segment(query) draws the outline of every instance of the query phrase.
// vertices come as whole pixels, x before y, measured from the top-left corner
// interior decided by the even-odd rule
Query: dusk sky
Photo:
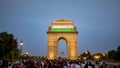
[[[30,55],[35,55],[46,56],[47,54],[47,34],[48,26],[50,26],[52,21],[55,20],[64,19],[72,21],[74,21],[74,25],[76,26],[79,33],[78,34],[78,55],[82,53],[86,50],[89,50],[92,54],[100,52],[100,53],[104,53],[110,50],[116,49],[119,45],[120,47],[120,0],[0,0],[0,32],[2,32],[6,31],[6,32],[14,34],[15,38],[17,38],[18,44],[20,41],[24,41],[23,52],[28,51]],[[64,40],[60,40],[59,43],[59,52],[66,51],[66,41]]]

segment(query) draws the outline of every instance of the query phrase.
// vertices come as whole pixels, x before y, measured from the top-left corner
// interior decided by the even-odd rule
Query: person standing
[[[68,68],[67,62],[65,62],[63,68]]]

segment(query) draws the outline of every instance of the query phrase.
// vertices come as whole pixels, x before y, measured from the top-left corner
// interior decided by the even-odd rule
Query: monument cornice
[[[78,32],[57,32],[47,31],[47,33],[77,33],[78,35]]]

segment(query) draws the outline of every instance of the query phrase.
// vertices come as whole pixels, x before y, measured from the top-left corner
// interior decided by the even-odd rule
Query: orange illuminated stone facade
[[[74,26],[74,22],[72,21],[62,19],[60,20],[52,21],[51,26],[50,25],[47,32],[48,36],[48,44],[47,49],[48,47],[47,51],[48,49],[47,54],[47,58],[50,59],[58,59],[58,44],[59,40],[64,39],[65,40],[67,45],[66,48],[66,55],[67,57],[65,58],[70,59],[72,60],[77,59],[78,54],[78,50],[77,37],[78,32],[77,31],[76,27]],[[55,31],[52,31],[52,29],[55,29]],[[52,27],[53,26],[55,27]]]

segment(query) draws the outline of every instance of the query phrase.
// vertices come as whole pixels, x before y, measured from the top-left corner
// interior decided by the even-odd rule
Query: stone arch
[[[57,41],[61,40],[62,39],[66,41],[67,43],[67,41],[66,37],[60,36],[62,37],[58,37]]]
[[[48,33],[48,48],[47,46],[48,49],[47,54],[47,58],[50,59],[57,59],[58,57],[58,43],[60,39],[64,39],[65,40],[67,44],[65,45],[67,46],[66,49],[67,55],[67,59],[71,59],[72,60],[77,59],[77,49],[78,51],[77,46],[78,46],[77,43],[77,37],[78,31],[77,33],[76,27],[73,27],[69,29],[65,28],[66,29],[61,29],[61,28],[57,30],[58,29],[52,29],[52,27],[54,24],[56,25],[56,23],[58,27],[59,25],[57,24],[63,25],[62,27],[64,27],[63,23],[64,24],[67,25],[65,24],[69,25],[73,25],[73,22],[66,20],[62,20],[64,19],[52,22],[52,26],[49,27],[48,30],[47,35]],[[57,27],[55,26],[54,26],[55,28]]]
[[[59,47],[57,47],[58,48],[58,57],[64,58],[63,57],[66,58],[67,57],[67,39],[65,37],[60,37],[58,38],[57,43],[58,44],[57,46]],[[60,43],[61,41],[64,41],[64,45],[60,45]],[[62,50],[60,51],[60,47],[65,47],[65,48],[61,48],[66,50]],[[64,51],[65,51],[65,52]],[[64,52],[64,53],[63,52]]]

